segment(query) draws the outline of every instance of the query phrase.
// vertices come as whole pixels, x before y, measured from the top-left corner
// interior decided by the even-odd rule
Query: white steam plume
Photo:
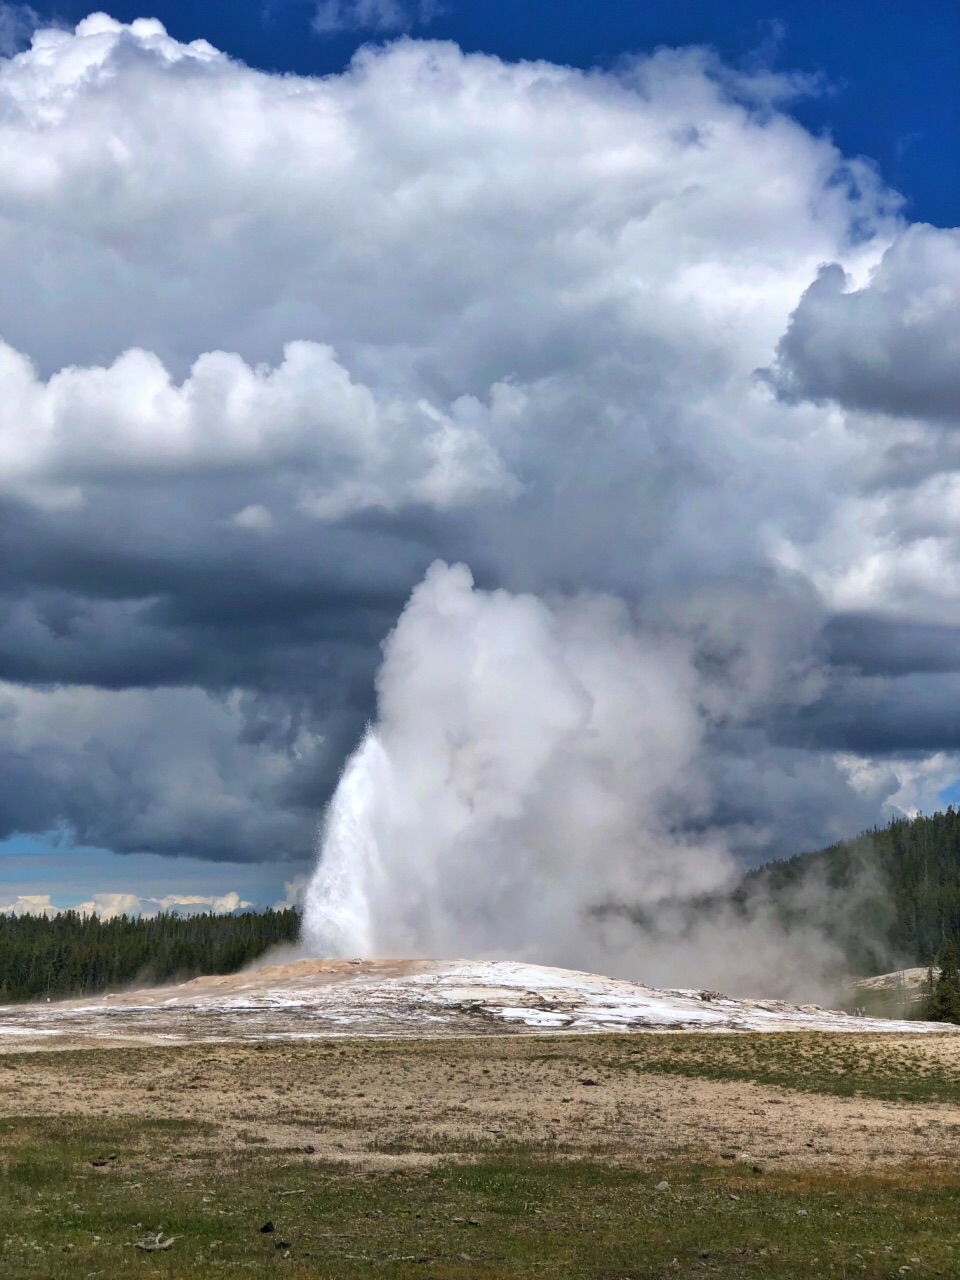
[[[320,862],[305,902],[304,942],[315,952],[344,955],[518,955],[551,963],[610,964],[619,942],[591,909],[616,902],[643,906],[716,889],[729,880],[736,864],[717,839],[691,841],[677,833],[698,811],[697,759],[705,728],[693,655],[684,641],[641,634],[622,601],[594,596],[548,603],[534,596],[476,590],[467,567],[436,563],[416,590],[387,642],[378,681],[379,717],[348,764],[325,818]]]

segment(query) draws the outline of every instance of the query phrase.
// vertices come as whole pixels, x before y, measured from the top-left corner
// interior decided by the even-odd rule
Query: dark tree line
[[[27,915],[20,916],[0,915],[0,1000],[5,1002],[89,994],[132,984],[158,983],[208,974],[224,974],[238,970],[276,944],[296,942],[301,919],[294,909],[227,915],[202,914],[185,917],[165,913],[151,918],[122,916],[107,920],[66,911],[51,917]]]
[[[845,949],[855,971],[870,974],[905,965],[934,964],[945,941],[960,942],[960,813],[951,806],[941,813],[893,820],[889,825],[811,853],[769,864],[745,877],[744,892],[764,889],[789,912],[798,904],[823,898],[826,925]]]
[[[851,972],[865,975],[911,966],[930,965],[934,985],[928,1004],[930,1015],[947,1021],[950,1009],[960,1015],[960,985],[956,977],[956,949],[960,941],[960,813],[951,806],[940,813],[900,819],[824,849],[767,865],[746,875],[736,895],[745,903],[759,893],[773,901],[784,924],[813,921],[840,947]],[[936,973],[944,966],[942,981]],[[958,986],[956,1002],[951,992]]]
[[[957,949],[953,941],[948,939],[944,943],[941,949],[936,970],[931,966],[928,973],[926,995],[923,1006],[923,1016],[930,1020],[960,1024],[960,966],[958,966]]]

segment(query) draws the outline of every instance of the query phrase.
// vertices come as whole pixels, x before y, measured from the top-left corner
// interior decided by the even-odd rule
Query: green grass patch
[[[209,1127],[183,1123],[69,1121],[26,1118],[0,1125],[0,1178],[4,1213],[0,1229],[0,1274],[9,1278],[216,1277],[267,1276],[457,1280],[548,1276],[552,1280],[648,1280],[654,1277],[799,1278],[957,1276],[960,1272],[960,1173],[917,1166],[864,1177],[827,1173],[752,1172],[743,1166],[671,1162],[644,1169],[606,1161],[551,1158],[548,1150],[482,1156],[471,1162],[364,1172],[317,1162],[295,1152],[246,1148],[225,1151],[211,1142]],[[158,1230],[177,1238],[168,1252],[143,1253],[132,1243]]]
[[[924,1052],[922,1039],[916,1044],[886,1043],[886,1037],[797,1032],[770,1034],[647,1036],[617,1039],[614,1054],[608,1055],[604,1064],[608,1069],[626,1069],[724,1081],[747,1081],[799,1091],[848,1097],[861,1096],[893,1101],[960,1103],[960,1074],[952,1063]]]

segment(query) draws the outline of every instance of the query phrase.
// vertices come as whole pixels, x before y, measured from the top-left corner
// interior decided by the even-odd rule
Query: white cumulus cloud
[[[85,916],[94,915],[103,920],[112,920],[122,915],[151,917],[163,912],[174,912],[178,914],[194,914],[204,912],[227,914],[255,906],[252,902],[242,899],[235,890],[221,895],[199,895],[171,893],[160,898],[142,897],[133,892],[104,892],[95,893],[90,899],[77,903],[53,903],[51,895],[20,895],[6,903],[0,903],[0,913],[16,915],[43,915],[51,917],[65,911],[71,911]]]

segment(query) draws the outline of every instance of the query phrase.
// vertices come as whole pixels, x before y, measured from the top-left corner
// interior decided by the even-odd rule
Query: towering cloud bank
[[[0,534],[0,716],[0,831],[64,829],[118,848],[308,861],[316,818],[370,719],[379,647],[432,562],[468,563],[483,591],[469,588],[461,570],[431,571],[389,642],[380,681],[380,716],[367,748],[370,787],[394,770],[428,807],[439,795],[429,773],[454,750],[424,709],[431,681],[482,762],[463,763],[479,851],[549,828],[488,892],[507,909],[520,881],[547,901],[563,877],[590,884],[592,896],[648,898],[654,886],[722,877],[733,858],[793,851],[876,822],[888,803],[929,805],[956,773],[960,605],[953,391],[948,335],[958,306],[955,232],[905,225],[875,173],[792,121],[788,102],[804,85],[786,76],[736,74],[701,51],[662,51],[601,74],[462,53],[453,45],[407,40],[361,52],[344,74],[315,80],[254,72],[200,41],[179,45],[152,19],[124,25],[98,13],[72,31],[38,31],[28,51],[0,61]],[[437,805],[451,847],[466,847],[456,789]],[[202,737],[210,784],[184,765]],[[389,823],[407,840],[412,819],[389,803]],[[403,647],[425,633],[423,671]],[[482,699],[468,693],[480,669],[491,673]],[[413,730],[431,744],[418,773]],[[150,733],[128,729],[133,699]],[[436,887],[456,898],[454,869]]]

